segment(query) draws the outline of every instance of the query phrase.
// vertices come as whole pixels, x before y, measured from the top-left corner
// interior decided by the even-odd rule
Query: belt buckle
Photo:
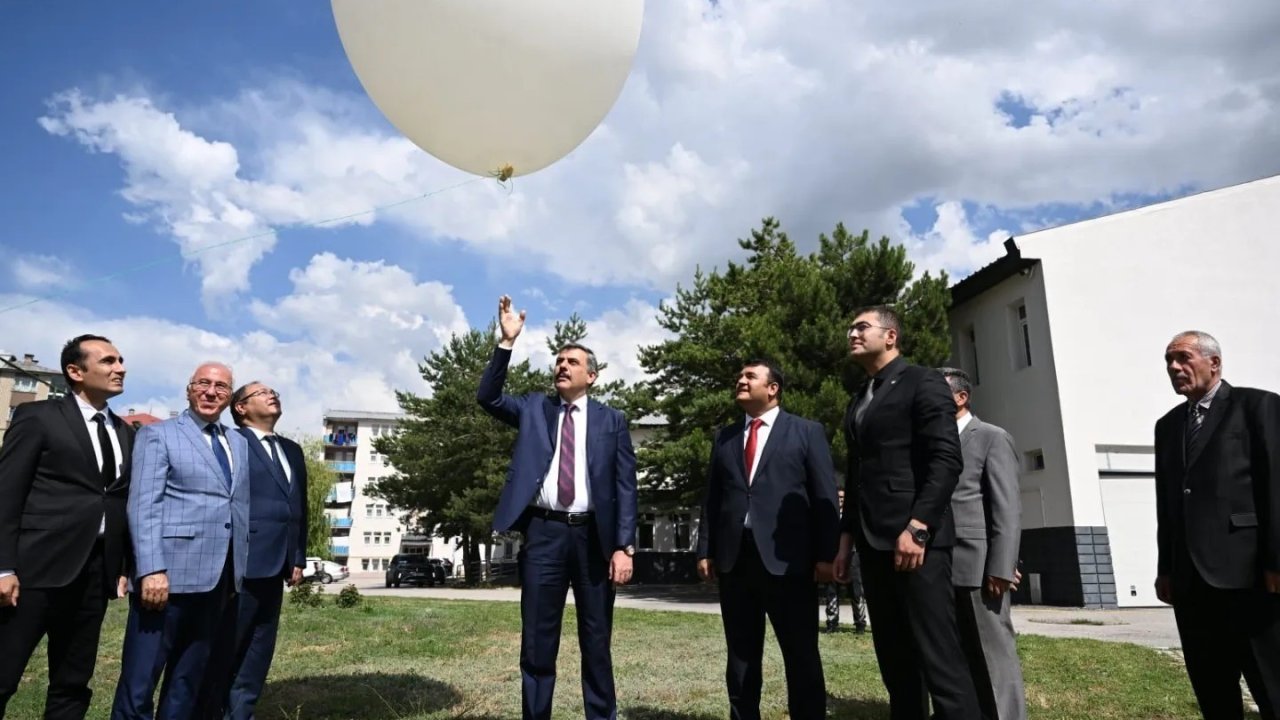
[[[589,513],[578,513],[566,512],[565,517],[568,525],[573,526],[585,525],[589,521],[590,515]]]

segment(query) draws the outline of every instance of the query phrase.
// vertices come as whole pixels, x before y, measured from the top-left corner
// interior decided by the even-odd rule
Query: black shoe
[[[857,625],[855,628],[855,634],[864,634],[866,631],[866,625]]]

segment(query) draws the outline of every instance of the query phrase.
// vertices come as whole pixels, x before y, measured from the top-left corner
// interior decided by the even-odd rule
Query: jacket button
[[[225,529],[231,529],[232,526],[231,523],[225,523],[224,526]]]
[[[1189,488],[1187,488],[1183,490],[1185,496],[1186,495],[1190,495],[1191,493],[1191,489]]]

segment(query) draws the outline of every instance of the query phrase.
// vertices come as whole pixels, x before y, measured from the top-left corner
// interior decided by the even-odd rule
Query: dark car
[[[399,554],[392,558],[385,575],[385,587],[399,587],[403,584],[422,586],[432,586],[445,584],[447,574],[443,561],[422,555]]]

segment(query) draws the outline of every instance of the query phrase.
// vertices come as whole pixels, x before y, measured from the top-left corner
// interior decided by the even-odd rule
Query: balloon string
[[[89,279],[84,285],[92,285],[128,276],[153,267],[180,259],[185,259],[214,250],[269,236],[277,232],[274,228],[265,231],[213,244],[191,251],[189,255],[180,252],[176,255],[168,255],[112,273]],[[315,228],[348,220],[384,211],[415,202],[486,179],[479,177],[387,204],[344,215],[301,224],[301,228]],[[66,289],[44,296],[35,298],[0,309],[0,315],[5,313],[71,294],[73,289]]]

